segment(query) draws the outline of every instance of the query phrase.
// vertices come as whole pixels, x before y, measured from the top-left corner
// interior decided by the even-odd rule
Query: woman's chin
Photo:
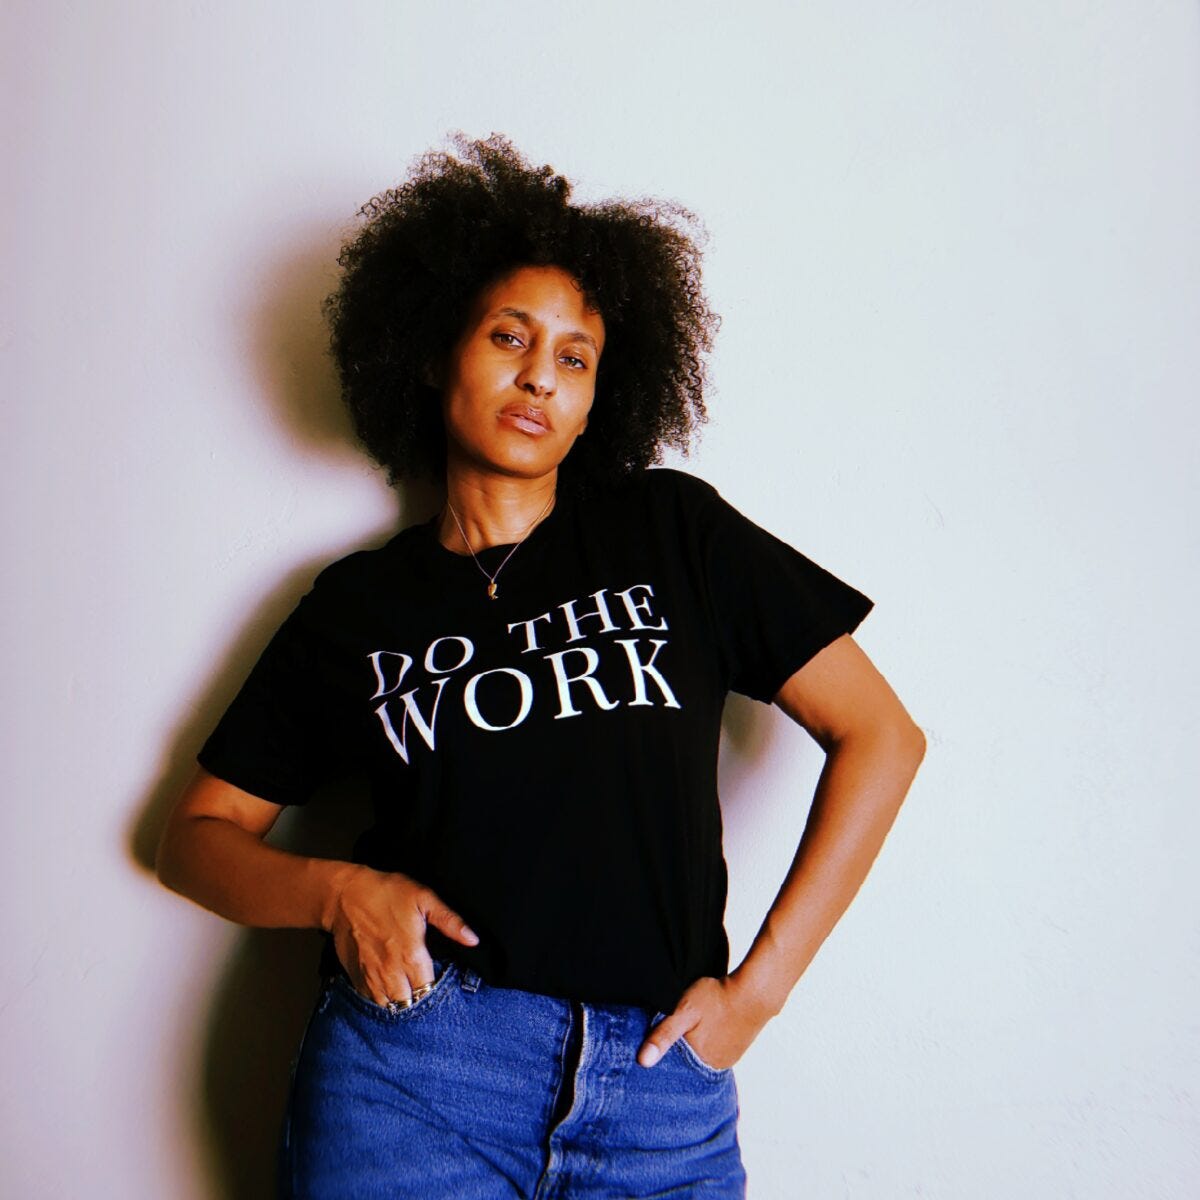
[[[561,460],[548,453],[541,447],[530,447],[528,453],[520,453],[519,449],[502,454],[490,453],[478,453],[460,456],[451,455],[448,459],[448,469],[450,473],[464,469],[470,472],[533,480],[545,478],[555,472]]]

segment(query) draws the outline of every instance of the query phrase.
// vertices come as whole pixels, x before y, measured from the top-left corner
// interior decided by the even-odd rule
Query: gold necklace
[[[556,494],[556,489],[547,504],[527,529],[519,541],[514,545],[493,574],[489,576],[487,572],[479,562],[478,558],[448,497],[446,502],[462,537],[477,566],[489,581],[487,591],[489,598],[496,599],[498,594],[498,587],[495,581],[500,572],[514,553],[528,536],[534,526],[539,522],[549,509],[555,498]]]

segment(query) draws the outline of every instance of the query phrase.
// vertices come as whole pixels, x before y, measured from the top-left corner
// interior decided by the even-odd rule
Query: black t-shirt
[[[399,870],[428,885],[480,935],[478,946],[464,947],[428,928],[430,952],[474,968],[487,982],[596,1003],[636,1004],[669,1012],[695,978],[727,974],[729,951],[724,925],[727,881],[717,789],[718,744],[724,699],[730,689],[769,704],[788,678],[827,644],[858,626],[874,602],[735,510],[708,483],[676,469],[638,471],[585,500],[560,499],[501,569],[494,600],[476,561],[441,546],[432,521],[407,527],[378,550],[353,553],[325,568],[275,635],[197,757],[205,770],[276,804],[304,804],[319,783],[362,771],[370,776],[376,824],[356,845],[354,859],[382,870]],[[482,550],[478,560],[491,575],[512,545]]]

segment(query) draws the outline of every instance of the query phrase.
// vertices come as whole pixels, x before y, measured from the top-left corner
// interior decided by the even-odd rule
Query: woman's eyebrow
[[[510,316],[528,325],[534,324],[528,313],[511,307],[505,306],[496,310],[491,316]],[[598,353],[598,347],[593,337],[583,331],[576,330],[565,334],[568,339],[581,341],[587,344]]]

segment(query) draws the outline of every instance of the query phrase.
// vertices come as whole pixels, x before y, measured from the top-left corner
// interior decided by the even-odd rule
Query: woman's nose
[[[523,361],[516,381],[518,386],[534,395],[540,396],[554,393],[556,380],[555,366],[552,354],[532,347]]]

